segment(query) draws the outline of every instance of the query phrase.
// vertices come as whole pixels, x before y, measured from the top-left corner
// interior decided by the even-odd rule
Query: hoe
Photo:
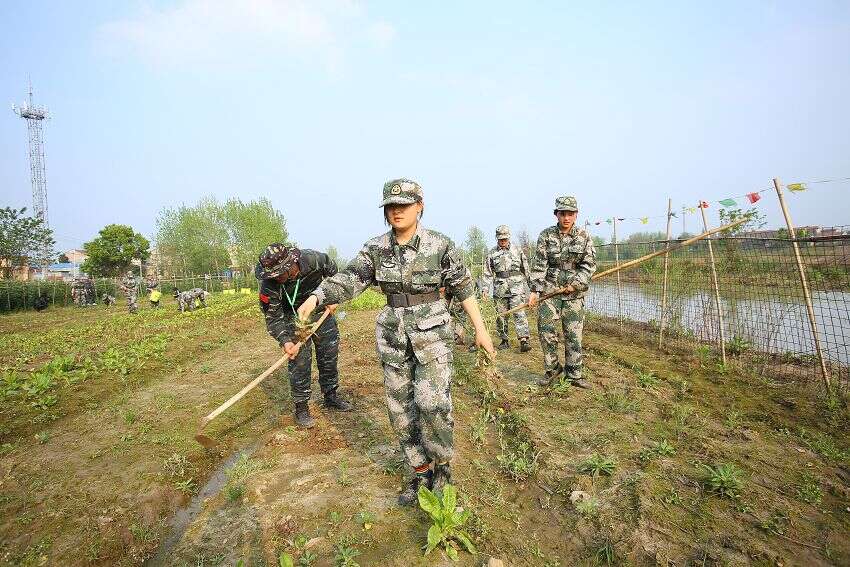
[[[234,404],[289,360],[288,355],[285,355],[280,358],[266,370],[229,399],[203,418],[198,432],[195,436],[195,440],[207,449],[212,449],[217,446],[217,442],[210,437],[203,434],[202,430],[214,419]],[[322,315],[315,324],[306,328],[297,342],[297,346],[303,346],[311,337],[331,313],[331,309],[326,309]]]

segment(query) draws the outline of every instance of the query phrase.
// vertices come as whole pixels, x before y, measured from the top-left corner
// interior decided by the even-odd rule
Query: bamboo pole
[[[668,205],[666,231],[666,240],[664,260],[661,311],[659,317],[659,348],[663,345],[664,319],[666,311],[667,303],[668,271],[670,241],[671,235],[672,203],[672,199],[668,197]]]
[[[622,290],[620,273],[619,270],[616,274],[617,278],[617,290],[618,312],[618,320],[622,326],[623,321],[622,310]],[[613,230],[613,240],[615,260],[615,266],[619,267],[619,257],[617,235],[617,218],[615,215],[612,220]]]
[[[828,391],[831,391],[831,381],[829,372],[827,368],[822,349],[810,292],[803,262],[796,238],[796,232],[783,196],[782,187],[779,178],[774,178],[773,181],[781,208],[785,219],[787,228],[791,239],[799,276],[803,293],[810,325],[820,366],[823,381]]]
[[[665,250],[659,250],[636,259],[625,262],[618,267],[611,268],[595,274],[591,277],[591,281],[606,277],[622,270],[628,269],[654,258],[681,249],[716,233],[734,228],[747,221],[746,217],[725,225],[721,226],[690,238]],[[539,296],[538,302],[563,294],[569,293],[569,285]],[[528,302],[503,312],[498,313],[503,316],[529,307]]]
[[[719,343],[721,355],[721,360],[724,365],[726,364],[725,342],[725,335],[723,314],[718,281],[714,254],[711,239],[707,239],[714,292],[715,304],[719,329]],[[707,219],[704,206],[700,201],[699,206],[705,231],[708,231]]]

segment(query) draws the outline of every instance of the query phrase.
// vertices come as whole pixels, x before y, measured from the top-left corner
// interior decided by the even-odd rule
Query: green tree
[[[250,273],[260,254],[267,245],[274,242],[289,244],[289,238],[284,217],[281,212],[275,209],[268,199],[261,199],[244,203],[238,199],[227,200],[223,208],[223,220],[230,239],[230,250],[236,265],[245,273]]]
[[[488,248],[485,236],[481,229],[473,225],[467,230],[467,237],[463,247],[466,254],[466,259],[469,263],[470,270],[474,278],[480,277],[483,270],[483,262],[488,253]]]
[[[648,232],[637,232],[632,234],[627,238],[626,242],[631,243],[662,241],[666,239],[666,233],[659,231],[652,231]]]
[[[130,226],[114,224],[110,224],[99,231],[99,236],[89,242],[85,243],[83,247],[88,256],[80,270],[93,276],[114,277],[130,268],[133,259],[143,262],[149,258],[149,241],[142,235],[134,231]]]
[[[46,265],[53,258],[53,248],[55,244],[52,231],[46,226],[42,218],[25,216],[26,208],[16,209],[7,207],[0,210],[0,268],[5,278],[11,275],[12,269],[31,262],[37,265]]]
[[[60,254],[57,260],[60,263],[68,263],[71,261],[70,260],[66,254],[62,253],[63,254]]]
[[[156,243],[160,261],[172,274],[188,274],[217,273],[231,265],[228,249],[230,238],[224,223],[221,207],[214,198],[203,198],[197,205],[190,207],[185,206],[163,209],[157,219]]]
[[[732,223],[742,219],[747,219],[743,223],[733,228],[722,231],[723,237],[731,237],[743,235],[750,231],[764,227],[766,223],[764,214],[756,208],[745,210],[737,208],[734,209],[720,209],[719,216],[721,225]],[[727,270],[742,270],[745,266],[741,254],[742,246],[747,245],[746,241],[742,242],[734,238],[724,238],[720,244],[723,266]]]
[[[330,245],[326,252],[331,260],[335,262],[337,266],[340,271],[344,269],[348,265],[348,261],[340,256],[338,249],[334,246]]]

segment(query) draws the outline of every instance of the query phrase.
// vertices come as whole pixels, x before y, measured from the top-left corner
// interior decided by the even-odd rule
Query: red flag
[[[704,201],[700,201],[699,208],[704,208],[702,209],[709,208],[709,204],[708,203]]]
[[[750,193],[746,195],[750,203],[753,204],[757,202],[761,198],[759,194],[760,193],[753,192],[755,193]]]

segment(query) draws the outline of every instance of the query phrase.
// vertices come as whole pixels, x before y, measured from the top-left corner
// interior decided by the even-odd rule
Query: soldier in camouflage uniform
[[[133,271],[128,271],[125,277],[121,280],[120,285],[121,290],[126,294],[127,298],[128,311],[131,313],[136,313],[138,309],[137,298],[137,281]]]
[[[337,273],[336,263],[326,254],[314,250],[293,248],[277,243],[268,246],[261,255],[254,274],[259,281],[259,299],[269,333],[289,355],[297,341],[296,332],[297,309],[325,278]],[[350,411],[351,404],[338,395],[338,371],[339,333],[336,318],[331,314],[307,343],[295,353],[288,364],[291,392],[295,407],[295,420],[301,427],[312,427],[315,422],[309,411],[308,402],[311,396],[312,345],[315,344],[317,366],[319,373],[319,385],[324,396],[324,407],[337,410]],[[321,314],[317,314],[310,321],[315,322]]]
[[[450,479],[449,462],[453,455],[453,421],[450,391],[453,373],[452,328],[446,302],[440,296],[440,287],[461,304],[471,320],[476,332],[476,344],[494,354],[492,343],[481,318],[470,274],[453,242],[443,234],[423,228],[419,222],[424,207],[422,190],[418,184],[406,179],[396,179],[384,184],[382,204],[385,219],[393,230],[368,241],[343,272],[325,280],[299,309],[299,315],[307,316],[318,306],[350,300],[371,285],[378,285],[387,297],[387,304],[378,315],[376,333],[378,355],[382,365],[389,419],[399,439],[406,461],[415,473],[399,497],[400,505],[414,504],[420,484],[430,485],[435,490],[441,490]]]
[[[510,243],[510,229],[505,225],[500,225],[496,230],[497,247],[492,248],[484,261],[483,274],[486,289],[492,289],[492,295],[497,311],[505,311],[525,303],[528,291],[529,265],[525,254],[517,245]],[[521,347],[521,352],[527,352],[531,350],[529,342],[530,333],[527,315],[523,309],[513,314],[514,323]],[[497,316],[496,322],[501,341],[498,348],[503,349],[509,348],[509,325],[506,317]]]
[[[568,292],[540,302],[538,314],[538,330],[544,357],[546,373],[539,385],[549,386],[563,375],[566,381],[578,387],[588,388],[590,384],[581,378],[582,360],[582,333],[584,317],[584,298],[592,276],[596,270],[595,249],[591,236],[575,224],[578,211],[576,199],[570,195],[556,198],[554,213],[558,221],[556,225],[544,229],[538,237],[531,278],[530,308],[538,304],[538,296],[569,285]],[[564,332],[565,352],[565,363],[562,367],[559,359],[558,320]]]
[[[75,278],[72,283],[71,288],[71,292],[72,300],[75,305],[79,307],[84,305],[85,296],[85,292],[83,284],[81,278]]]

